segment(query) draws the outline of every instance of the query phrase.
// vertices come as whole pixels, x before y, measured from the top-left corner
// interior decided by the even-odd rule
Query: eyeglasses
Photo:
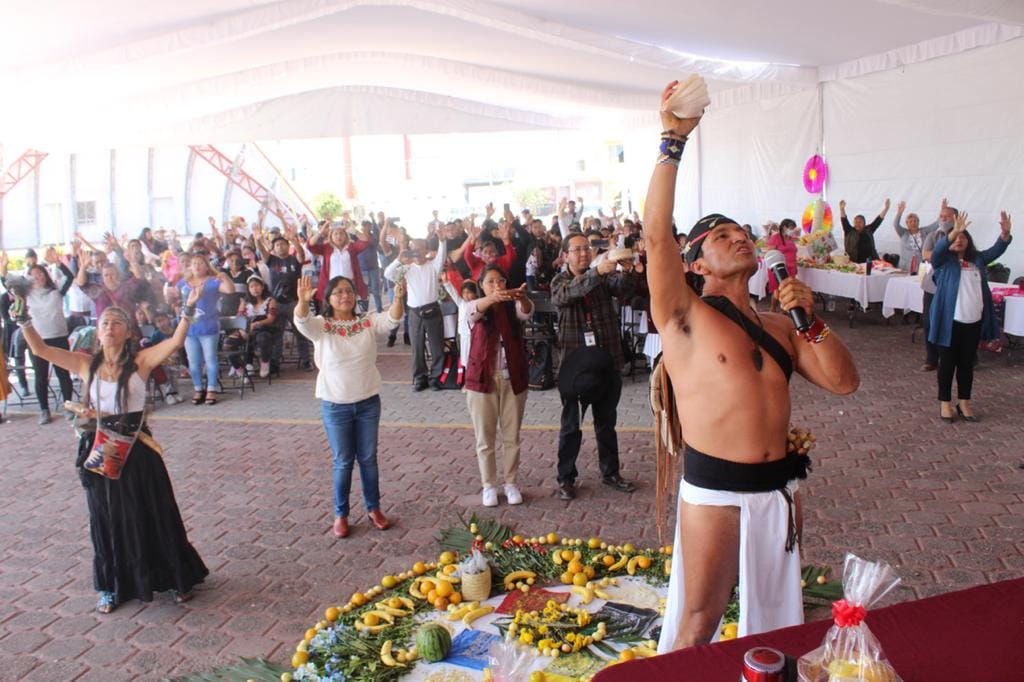
[[[581,247],[575,247],[568,249],[568,253],[574,254],[578,254],[590,252],[593,248],[589,246],[585,247],[579,246]]]
[[[507,280],[504,278],[495,278],[491,279],[484,280],[483,284],[498,285],[503,285],[507,283]]]

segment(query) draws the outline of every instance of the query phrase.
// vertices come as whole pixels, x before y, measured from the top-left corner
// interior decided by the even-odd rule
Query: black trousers
[[[950,347],[938,346],[938,401],[951,401],[951,391],[954,374],[956,375],[958,400],[967,400],[971,399],[974,369],[974,362],[981,334],[981,322],[966,324],[953,321]]]
[[[599,467],[603,478],[619,474],[619,455],[615,428],[617,420],[617,406],[621,395],[622,383],[621,375],[617,371],[609,373],[606,392],[598,401],[591,405],[598,451]],[[568,400],[563,398],[558,448],[557,479],[559,484],[574,481],[578,475],[576,464],[582,440],[581,421],[581,403],[575,399]]]
[[[922,325],[926,348],[926,363],[935,366],[938,362],[939,347],[928,341],[930,322],[930,309],[934,294],[932,293],[924,292],[923,299]]]
[[[40,409],[45,410],[49,409],[49,397],[48,384],[50,363],[29,351],[30,360],[34,371],[34,386]],[[72,380],[68,371],[55,365],[53,370],[57,376],[63,400],[67,401],[72,399]],[[69,350],[68,336],[44,339],[45,344],[52,347]]]

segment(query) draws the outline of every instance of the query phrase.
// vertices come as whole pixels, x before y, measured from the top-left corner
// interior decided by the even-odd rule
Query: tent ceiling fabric
[[[1016,0],[866,0],[856,3],[813,3],[802,0],[777,0],[767,3],[744,0],[638,0],[634,3],[532,0],[280,0],[178,0],[173,4],[118,0],[21,2],[6,11],[0,30],[0,89],[7,105],[0,112],[3,141],[53,146],[178,143],[390,133],[459,132],[539,128],[631,127],[657,124],[653,111],[664,83],[695,71],[704,75],[714,96],[735,98],[735,90],[758,88],[765,92],[816,87],[825,69],[994,23],[1011,25],[1012,31],[992,34],[997,41],[1020,34],[1024,9]]]

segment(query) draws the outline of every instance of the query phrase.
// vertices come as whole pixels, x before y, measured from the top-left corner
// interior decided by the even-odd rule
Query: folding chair
[[[241,373],[241,377],[232,376],[230,386],[225,385],[222,372],[220,382],[221,394],[227,390],[238,390],[240,399],[244,399],[245,388],[255,392],[255,387],[245,361],[248,355],[249,335],[249,319],[244,316],[219,317],[221,333],[218,345],[217,362],[225,371],[233,368],[231,357],[241,354],[243,358],[242,366],[235,371]],[[242,332],[247,342],[240,348],[226,349],[225,339],[234,332]]]

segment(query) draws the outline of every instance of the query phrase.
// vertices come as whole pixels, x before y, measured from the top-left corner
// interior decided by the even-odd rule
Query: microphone
[[[790,276],[786,267],[784,255],[780,251],[772,249],[766,252],[763,257],[764,264],[774,276],[777,281],[780,285],[782,281]],[[805,310],[800,307],[794,307],[788,311],[791,318],[798,331],[803,332],[807,330],[810,326]]]

